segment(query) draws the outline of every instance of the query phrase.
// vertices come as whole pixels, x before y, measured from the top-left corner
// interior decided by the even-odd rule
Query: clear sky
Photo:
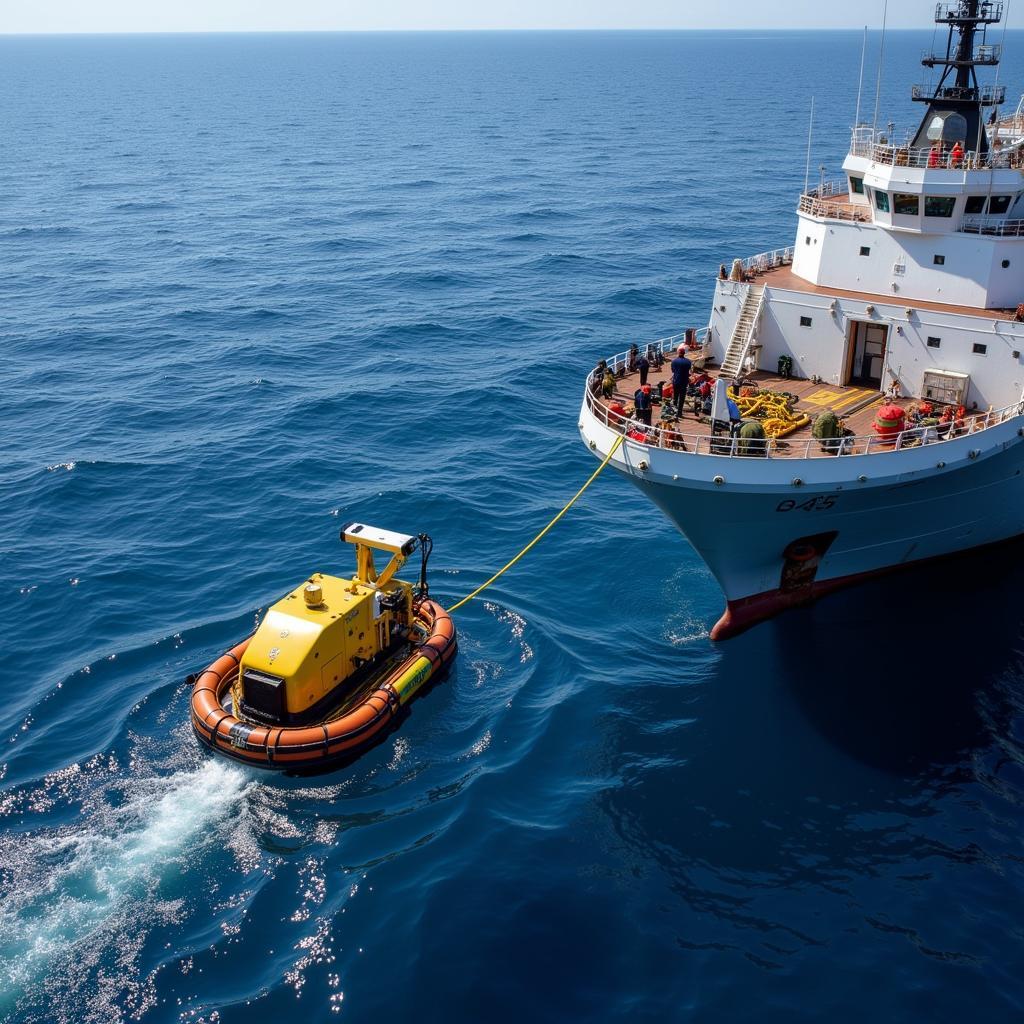
[[[303,0],[0,0],[0,33],[218,31],[591,28],[843,28],[878,27],[881,22],[883,0],[851,3],[846,0],[569,0]],[[889,25],[894,28],[928,28],[935,8],[929,0],[889,0]]]

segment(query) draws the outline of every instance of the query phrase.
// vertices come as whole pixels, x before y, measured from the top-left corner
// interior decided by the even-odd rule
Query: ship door
[[[869,322],[853,321],[851,325],[851,339],[849,360],[847,370],[847,383],[853,385],[881,391],[882,378],[888,331],[888,326]]]

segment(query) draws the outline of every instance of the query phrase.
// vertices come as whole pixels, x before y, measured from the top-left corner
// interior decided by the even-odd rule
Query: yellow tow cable
[[[449,613],[454,612],[474,598],[487,588],[515,564],[536,545],[569,510],[597,478],[606,467],[623,440],[623,436],[619,436],[612,445],[605,459],[573,497],[558,513],[515,557],[484,583],[448,610]]]

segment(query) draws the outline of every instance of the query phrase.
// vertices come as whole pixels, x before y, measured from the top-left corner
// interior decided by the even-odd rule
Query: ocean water
[[[607,474],[524,562],[456,616],[462,650],[450,678],[417,703],[403,727],[352,767],[314,779],[264,775],[201,754],[190,734],[186,678],[246,633],[269,602],[314,570],[351,571],[337,528],[349,517],[434,537],[433,594],[452,603],[518,551],[594,468],[575,429],[584,374],[601,355],[705,321],[718,263],[790,243],[805,172],[809,99],[816,98],[809,176],[838,176],[855,107],[860,33],[732,33],[0,38],[0,608],[3,624],[0,747],[0,1019],[19,1022],[522,1021],[1010,1021],[1024,1004],[1024,642],[1020,545],[896,576],[800,610],[718,647],[707,636],[723,602],[715,582],[681,537],[625,481]],[[909,88],[931,32],[889,35],[880,120],[912,125]],[[1024,36],[1011,32],[1001,81],[1024,89]],[[873,114],[874,39],[862,111]]]

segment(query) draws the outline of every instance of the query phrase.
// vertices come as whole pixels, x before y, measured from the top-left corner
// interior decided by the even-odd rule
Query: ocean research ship
[[[985,42],[986,29],[1002,20],[1001,2],[938,3],[935,20],[949,31],[946,51],[924,55],[938,84],[913,87],[913,98],[926,106],[919,127],[898,142],[892,131],[856,125],[841,181],[806,189],[799,199],[796,244],[721,267],[708,328],[639,346],[603,361],[588,379],[578,427],[588,447],[630,478],[682,531],[719,581],[728,602],[710,637],[723,640],[783,610],[892,568],[1012,538],[1024,532],[1024,101],[1010,117],[1001,113],[1006,87],[978,83],[978,68],[998,65],[1001,47]],[[696,367],[710,373],[678,419],[664,402],[641,414],[632,406],[641,363],[657,397],[680,342]],[[759,401],[779,416],[757,421]],[[710,414],[706,397],[709,385],[715,398]]]

